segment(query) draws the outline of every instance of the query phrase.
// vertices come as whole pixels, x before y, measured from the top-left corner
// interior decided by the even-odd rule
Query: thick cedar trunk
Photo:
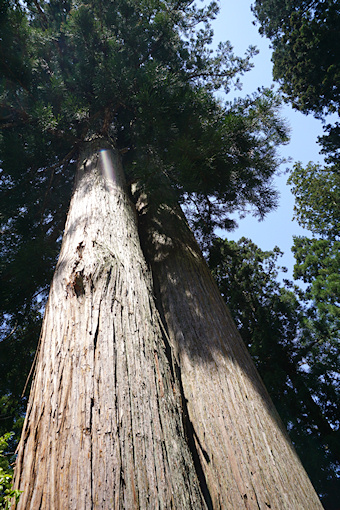
[[[202,487],[206,486],[214,509],[276,509],[303,510],[322,509],[321,504],[291,444],[280,420],[239,335],[222,298],[179,207],[160,206],[156,211],[149,210],[141,198],[139,202],[141,236],[145,253],[152,270],[157,307],[166,325],[171,347],[174,354],[184,399],[187,404],[187,429],[196,453],[197,474],[204,478]]]
[[[140,247],[135,209],[126,192],[122,169],[118,157],[106,143],[97,140],[87,144],[81,157],[73,196],[66,225],[60,256],[51,287],[42,330],[38,359],[16,465],[16,487],[23,491],[18,507],[23,510],[116,509],[199,509],[206,508],[190,451],[183,430],[180,389],[173,376],[168,357],[168,346],[153,299],[151,279]]]
[[[157,215],[141,214],[141,237],[144,241],[144,252],[154,274],[154,289],[140,245],[135,211],[128,197],[118,156],[103,142],[93,141],[81,156],[75,190],[71,203],[60,256],[52,284],[42,331],[38,360],[16,466],[16,487],[23,491],[19,509],[110,509],[159,508],[180,510],[209,508],[220,509],[313,509],[322,508],[312,487],[291,446],[207,268],[191,233],[179,209],[161,207]]]

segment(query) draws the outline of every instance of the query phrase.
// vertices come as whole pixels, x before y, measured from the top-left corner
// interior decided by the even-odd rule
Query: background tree
[[[326,167],[310,164],[305,168],[297,163],[289,179],[296,202],[295,209],[295,216],[300,225],[308,228],[312,232],[312,237],[302,236],[294,238],[293,252],[296,260],[294,268],[294,277],[303,281],[307,285],[301,297],[308,306],[309,314],[308,328],[310,336],[310,342],[306,357],[306,361],[310,369],[311,387],[324,416],[325,416],[335,432],[329,448],[339,448],[339,422],[337,410],[339,406],[339,360],[338,356],[339,348],[339,321],[340,313],[339,298],[340,288],[339,265],[340,261],[339,256],[339,175],[334,167]]]
[[[305,299],[314,302],[320,322],[326,328],[324,337],[338,339],[339,323],[339,301],[340,281],[338,270],[340,261],[339,256],[340,241],[339,237],[340,203],[339,185],[340,181],[338,173],[334,171],[334,167],[324,167],[310,163],[304,168],[299,164],[295,165],[294,169],[289,178],[288,182],[292,187],[292,191],[295,197],[295,217],[300,225],[306,228],[312,233],[314,237],[301,236],[294,238],[293,250],[296,261],[294,269],[294,277],[303,281],[307,286],[305,293]]]
[[[334,113],[339,114],[340,75],[340,52],[338,42],[338,35],[340,27],[340,18],[338,2],[333,0],[322,1],[296,0],[289,2],[284,2],[277,0],[255,0],[252,9],[260,25],[260,33],[265,35],[271,40],[273,51],[272,59],[274,64],[273,71],[273,78],[278,81],[284,94],[293,107],[305,113],[312,113],[318,118],[323,118],[326,114]],[[339,123],[332,125],[328,124],[324,129],[329,133],[320,139],[324,153],[338,160],[339,136]]]

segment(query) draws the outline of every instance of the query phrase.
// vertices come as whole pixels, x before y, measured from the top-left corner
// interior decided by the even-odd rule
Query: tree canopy
[[[274,64],[273,71],[273,76],[279,83],[286,99],[297,109],[306,114],[311,113],[318,118],[323,118],[329,114],[340,114],[340,51],[338,41],[338,36],[340,29],[340,17],[339,4],[337,0],[316,1],[308,0],[281,1],[277,0],[255,0],[252,9],[260,25],[260,33],[267,36],[271,40],[273,49],[272,60]],[[322,148],[322,153],[326,154],[329,162],[339,162],[339,148],[340,144],[339,123],[324,125],[325,135],[319,138]]]
[[[274,66],[273,73],[274,79],[278,80],[284,92],[292,103],[294,107],[306,113],[312,112],[316,115],[335,112],[339,113],[340,86],[340,52],[338,42],[338,36],[340,25],[340,15],[338,2],[333,0],[322,1],[302,0],[287,1],[283,2],[278,0],[256,0],[253,6],[253,11],[260,24],[260,32],[272,40]]]

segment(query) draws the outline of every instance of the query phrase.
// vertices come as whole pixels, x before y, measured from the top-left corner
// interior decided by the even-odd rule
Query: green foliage
[[[340,126],[339,122],[335,122],[333,126],[331,124],[327,124],[323,129],[326,134],[318,138],[319,143],[323,146],[320,153],[327,155],[325,159],[326,163],[336,165],[339,169],[340,159]]]
[[[229,218],[233,212],[240,211],[243,216],[250,212],[262,218],[277,205],[277,194],[271,185],[271,177],[275,168],[279,166],[282,161],[277,155],[276,149],[278,145],[288,141],[284,125],[277,114],[280,102],[279,98],[270,90],[261,90],[249,97],[237,100],[229,105],[227,113],[219,106],[215,108],[210,107],[210,114],[204,125],[200,126],[192,116],[185,118],[183,127],[184,135],[169,148],[168,155],[174,163],[166,171],[184,202],[187,214],[196,232],[209,237],[215,227],[232,228],[236,224]]]
[[[340,15],[337,1],[331,0],[322,1],[304,0],[285,1],[275,0],[256,0],[253,7],[253,11],[261,26],[260,31],[271,39],[273,46],[274,78],[281,83],[282,89],[292,103],[294,107],[306,113],[312,112],[319,116],[324,113],[339,112],[340,86],[340,50],[338,42],[338,35],[340,28]]]
[[[294,167],[288,181],[292,188],[292,192],[295,197],[295,217],[300,225],[323,238],[337,240],[339,236],[340,210],[340,175],[331,167],[322,167],[321,165],[309,163],[305,168],[298,162]]]
[[[336,510],[336,495],[339,490],[340,481],[338,477],[340,456],[339,445],[339,422],[338,418],[339,384],[336,375],[338,371],[338,351],[316,336],[315,312],[313,307],[299,298],[301,291],[286,280],[284,286],[276,280],[281,269],[278,265],[278,259],[281,253],[277,247],[272,251],[264,252],[249,240],[242,238],[238,242],[216,239],[210,251],[209,263],[219,287],[275,405],[285,425],[301,459],[316,489],[321,496],[325,508]]]
[[[17,503],[20,497],[21,491],[13,489],[12,485],[13,471],[10,465],[7,457],[4,453],[8,449],[8,444],[11,438],[12,433],[7,433],[0,437],[0,509],[6,510],[10,510],[12,506],[11,502],[15,501]]]
[[[265,35],[271,40],[273,49],[272,60],[274,64],[273,71],[274,79],[278,81],[286,99],[291,103],[293,107],[305,113],[313,113],[318,119],[328,114],[340,112],[340,47],[338,43],[340,28],[340,12],[337,0],[295,0],[291,1],[271,0],[255,0],[252,9],[260,25],[260,33]],[[322,153],[327,154],[327,163],[339,163],[340,132],[338,121],[333,126],[329,124],[323,128],[327,134],[319,138],[319,142],[322,146]]]
[[[295,197],[295,217],[300,225],[307,228],[315,235],[311,238],[301,236],[294,238],[293,252],[295,256],[296,262],[294,269],[294,277],[306,283],[305,300],[313,303],[317,320],[319,335],[333,343],[334,348],[338,348],[340,324],[340,305],[339,301],[340,289],[340,277],[339,273],[340,261],[340,240],[339,233],[340,211],[340,178],[338,173],[333,171],[332,167],[322,167],[318,165],[310,164],[303,168],[300,164],[296,164],[288,181]]]

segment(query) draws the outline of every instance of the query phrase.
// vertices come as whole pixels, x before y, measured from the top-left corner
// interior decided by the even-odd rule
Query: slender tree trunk
[[[214,509],[276,509],[303,510],[322,509],[321,504],[296,454],[239,334],[179,207],[160,205],[156,211],[148,207],[142,197],[136,205],[140,212],[141,237],[146,257],[152,269],[157,306],[166,325],[184,400],[187,404],[187,434],[192,443],[197,472],[201,479],[201,485],[208,493],[206,499]]]
[[[74,194],[71,202],[60,255],[51,287],[42,330],[38,358],[16,465],[15,486],[23,491],[18,507],[23,510],[116,509],[199,509],[206,508],[190,451],[183,431],[181,393],[172,372],[167,343],[154,302],[151,279],[140,247],[135,209],[126,192],[123,174],[118,157],[103,140],[89,142],[81,155]]]

